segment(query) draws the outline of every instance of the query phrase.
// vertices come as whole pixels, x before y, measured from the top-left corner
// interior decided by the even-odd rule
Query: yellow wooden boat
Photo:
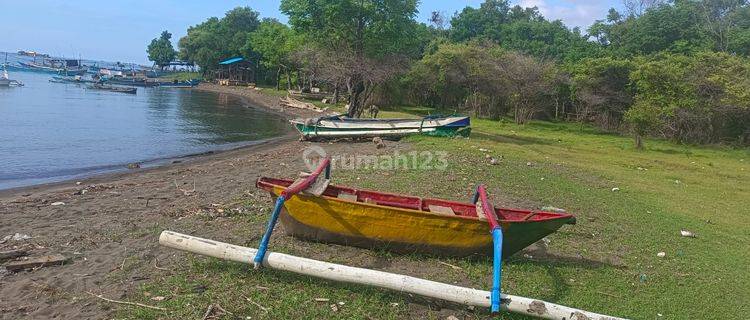
[[[302,192],[286,200],[280,218],[286,232],[293,236],[308,240],[371,248],[377,248],[401,252],[416,252],[462,256],[492,253],[492,240],[486,219],[474,204],[385,193],[331,185],[319,196]],[[494,208],[503,231],[503,258],[508,257],[557,230],[565,224],[575,224],[575,217],[570,214],[516,209]],[[256,183],[257,187],[270,192],[274,200],[288,187],[293,184],[293,180],[261,178]]]

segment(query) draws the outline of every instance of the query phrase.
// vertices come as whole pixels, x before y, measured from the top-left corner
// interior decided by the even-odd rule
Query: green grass
[[[478,182],[485,183],[509,205],[550,205],[565,208],[577,215],[579,224],[571,228],[566,227],[550,238],[554,258],[527,259],[511,262],[504,267],[504,275],[512,284],[506,282],[505,290],[523,295],[548,299],[565,304],[633,318],[655,318],[659,314],[668,319],[703,318],[742,318],[749,310],[746,302],[750,297],[749,249],[750,245],[750,151],[716,147],[693,147],[649,139],[643,152],[635,150],[631,138],[598,132],[594,129],[577,125],[536,122],[524,126],[494,121],[474,120],[471,140],[452,140],[418,137],[411,139],[419,150],[447,150],[450,154],[449,179],[462,182],[432,189],[432,184],[412,186],[409,182],[430,179],[434,172],[411,171],[385,188],[393,190],[436,196],[454,197]],[[499,166],[488,164],[479,148],[489,149],[493,157],[504,157]],[[695,232],[699,238],[680,237],[681,228]],[[663,251],[668,255],[659,259],[656,254]],[[719,306],[708,301],[723,301]]]
[[[307,319],[358,318],[365,314],[377,314],[379,319],[394,319],[405,310],[402,297],[370,288],[316,280],[290,273],[266,271],[253,271],[251,266],[212,259],[195,258],[191,260],[188,267],[180,271],[178,275],[169,277],[159,282],[150,283],[141,287],[140,298],[148,303],[166,308],[170,311],[164,312],[140,308],[127,309],[122,318],[131,319],[201,319],[209,304],[216,304],[242,319],[249,315],[254,319]],[[165,297],[162,302],[148,301],[154,297]],[[388,307],[384,308],[379,303],[387,301]],[[328,301],[316,301],[316,299],[328,299]],[[233,318],[226,314],[227,319]]]
[[[259,85],[256,87],[260,88],[260,92],[267,95],[278,97],[285,97],[288,95],[288,91],[284,89],[280,90],[276,90],[276,88],[275,87],[263,86]]]
[[[549,248],[516,255],[503,265],[503,291],[617,316],[639,319],[744,319],[750,311],[750,253],[750,150],[680,145],[658,140],[646,140],[646,150],[635,150],[631,138],[604,133],[582,125],[536,122],[521,126],[502,121],[474,120],[471,139],[416,137],[407,139],[414,151],[447,151],[448,170],[405,170],[381,173],[371,170],[342,170],[334,172],[335,183],[386,191],[467,201],[476,183],[486,183],[497,206],[537,208],[547,205],[564,208],[577,216],[578,225],[564,227],[549,237]],[[238,316],[258,318],[338,318],[343,319],[446,318],[441,309],[470,318],[490,318],[485,310],[470,311],[457,306],[435,306],[428,302],[382,290],[323,281],[271,270],[251,271],[248,266],[195,257],[184,269],[146,284],[135,300],[167,307],[170,314],[141,309],[121,309],[123,318],[199,318],[209,303],[218,303]],[[368,256],[388,261],[390,269],[429,279],[487,289],[491,275],[490,259],[471,260],[399,255],[365,250]],[[332,262],[348,263],[342,248],[316,244],[300,246],[281,237],[272,249],[312,256],[324,251]],[[143,296],[143,292],[174,297],[158,304]],[[197,283],[206,283],[210,289],[201,294],[190,293]],[[383,110],[383,116],[401,117],[420,112],[401,113]],[[243,299],[243,295],[270,309],[266,313]],[[460,266],[460,271],[435,266],[441,261]],[[681,228],[697,233],[697,238],[680,237]],[[329,305],[340,300],[347,303],[335,313]],[[485,153],[501,160],[498,165],[489,165]],[[249,219],[256,223],[266,220],[265,215]],[[319,297],[332,299],[325,304],[313,301]],[[657,252],[666,252],[666,257],[658,259]],[[503,318],[522,319],[526,317],[511,315]],[[256,237],[245,244],[255,245]],[[248,230],[234,230],[248,235]],[[256,286],[269,287],[260,291]]]
[[[176,79],[176,80],[181,81],[186,81],[194,79],[200,79],[202,78],[200,73],[198,72],[177,72],[179,73],[174,73],[163,76],[158,78],[160,82],[161,81],[172,81]]]

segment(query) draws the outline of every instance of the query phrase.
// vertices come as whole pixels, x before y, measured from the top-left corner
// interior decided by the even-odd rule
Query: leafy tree
[[[505,50],[491,42],[472,41],[467,43],[457,44],[446,43],[438,46],[436,51],[427,55],[413,67],[408,77],[415,91],[413,95],[431,103],[446,106],[462,105],[478,116],[497,118],[512,111],[516,123],[524,123],[550,104],[561,79],[553,64],[527,55]]]
[[[276,75],[276,88],[279,89],[281,75],[284,71],[287,76],[287,89],[291,88],[291,53],[297,49],[301,41],[289,27],[274,19],[264,19],[261,23],[257,30],[249,34],[245,48],[246,51],[253,50],[260,55],[262,64],[269,68],[274,68],[277,70]]]
[[[254,52],[246,47],[248,35],[259,27],[258,13],[247,7],[239,7],[231,10],[221,19],[213,17],[200,24],[188,28],[187,35],[179,40],[178,45],[180,49],[179,55],[182,59],[197,63],[205,73],[216,68],[218,62],[224,59]],[[253,58],[251,55],[245,58]]]
[[[703,0],[698,3],[698,9],[705,32],[712,38],[717,51],[726,52],[729,48],[730,35],[734,32],[739,31],[737,18],[742,19],[742,13],[737,11],[744,9],[741,7],[747,4],[747,0]],[[740,20],[739,23],[743,24]]]
[[[750,125],[745,120],[750,118],[750,63],[744,59],[724,53],[703,52],[693,56],[663,54],[651,59],[639,58],[635,63],[637,67],[631,74],[631,79],[636,88],[635,103],[627,113],[625,118],[632,124],[638,145],[639,137],[655,131],[662,136],[684,142],[713,142],[722,137],[730,136],[742,139],[750,134]]]
[[[511,7],[506,0],[485,0],[479,8],[467,7],[451,19],[451,39],[455,41],[465,41],[473,39],[486,39],[494,41],[505,48],[519,51],[530,54],[536,57],[576,61],[582,58],[596,55],[595,45],[591,43],[577,30],[570,30],[560,21],[548,21],[539,12],[537,8],[523,8],[519,6]]]
[[[502,99],[504,88],[496,75],[500,72],[496,63],[503,54],[503,49],[491,43],[475,41],[461,44],[445,43],[437,45],[436,49],[414,65],[407,76],[407,81],[412,89],[412,94],[418,102],[436,106],[463,106],[471,111],[476,115],[496,118],[504,114],[506,105]]]
[[[629,109],[633,102],[633,95],[630,83],[630,76],[633,66],[632,61],[608,57],[589,59],[584,60],[574,66],[571,71],[574,97],[576,101],[576,108],[579,121],[592,121],[604,129],[617,129],[622,121],[624,113]]]
[[[486,0],[477,8],[467,6],[459,13],[451,19],[451,38],[455,41],[464,41],[476,38],[488,38],[494,29],[509,22],[510,18],[509,16],[511,8],[507,0]]]
[[[347,86],[349,88],[350,102],[349,116],[360,115],[369,96],[372,92],[374,86],[382,82],[383,77],[373,75],[381,73],[375,72],[378,66],[385,66],[380,70],[392,69],[386,67],[390,59],[384,59],[388,56],[416,54],[421,51],[414,43],[415,20],[417,0],[397,1],[355,0],[281,0],[281,11],[289,16],[289,21],[292,27],[320,50],[344,52],[349,56],[339,62],[348,67],[338,69],[346,72]]]
[[[176,52],[173,47],[171,41],[172,34],[165,30],[161,34],[159,38],[153,39],[147,48],[148,57],[150,61],[152,61],[163,69],[170,62],[174,60],[176,56]]]

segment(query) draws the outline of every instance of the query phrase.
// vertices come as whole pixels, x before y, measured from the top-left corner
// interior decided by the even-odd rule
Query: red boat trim
[[[330,158],[325,157],[313,173],[305,178],[301,183],[294,185],[290,184],[290,186],[283,191],[281,195],[288,199],[290,195],[293,195],[298,193],[304,189],[310,186],[330,163]]]
[[[367,190],[360,190],[344,186],[329,185],[321,197],[331,201],[354,202],[346,199],[338,198],[339,194],[343,193],[357,196],[356,203],[360,205],[399,209],[414,212],[440,215],[448,217],[475,220],[479,220],[476,213],[476,206],[469,203],[438,199],[424,198]],[[575,220],[574,216],[570,214],[509,208],[495,208],[495,212],[500,218],[499,224],[503,225],[510,223],[530,223],[558,219],[566,219]],[[292,180],[261,177],[256,182],[257,187],[270,192],[275,187],[285,188],[293,184]],[[431,205],[451,208],[456,216],[450,216],[439,213],[431,212],[429,208]]]

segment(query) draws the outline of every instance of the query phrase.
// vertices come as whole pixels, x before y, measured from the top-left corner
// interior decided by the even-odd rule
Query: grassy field
[[[601,313],[637,319],[746,319],[750,311],[750,253],[750,150],[688,146],[647,139],[645,151],[634,150],[632,139],[578,125],[536,122],[521,126],[501,121],[474,120],[471,139],[408,138],[415,151],[448,151],[447,171],[422,170],[396,171],[385,174],[369,170],[335,171],[336,183],[380,190],[466,201],[477,183],[486,183],[496,205],[535,208],[549,205],[565,209],[577,215],[578,225],[565,227],[549,237],[549,244],[511,258],[503,267],[503,292],[537,298]],[[244,318],[374,319],[415,318],[444,319],[448,314],[470,319],[490,318],[486,310],[468,310],[459,306],[447,306],[382,290],[333,283],[267,270],[258,274],[241,265],[196,257],[172,275],[156,279],[144,286],[135,300],[170,308],[169,314],[143,309],[120,309],[123,318],[200,318],[210,302],[220,302],[225,309]],[[364,256],[388,261],[389,269],[398,271],[403,264],[405,272],[434,280],[488,289],[491,270],[490,259],[459,260],[420,256],[404,256],[368,251]],[[345,254],[339,256],[336,248],[320,244],[305,244],[304,250],[291,240],[279,237],[272,250],[297,253],[329,252],[329,262],[362,264]],[[238,224],[234,234],[248,234],[266,221],[267,215],[236,216]],[[462,269],[437,271],[427,267],[445,261]],[[246,206],[264,206],[267,214],[271,202],[249,199]],[[173,295],[172,299],[156,303],[148,298],[154,295]],[[209,284],[214,288],[209,295],[195,289]],[[697,238],[681,237],[681,228],[695,233]],[[490,165],[485,154],[500,160],[497,165]],[[326,297],[330,302],[315,302],[317,297]],[[256,246],[257,237],[244,244]],[[385,116],[403,116],[393,112],[384,112]],[[519,316],[503,315],[509,319],[524,319]],[[332,308],[339,300],[346,303]]]

